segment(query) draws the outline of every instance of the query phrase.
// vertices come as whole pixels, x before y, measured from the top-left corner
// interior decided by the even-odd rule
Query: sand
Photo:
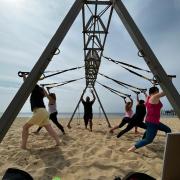
[[[21,135],[22,126],[27,120],[27,118],[17,118],[14,122],[0,146],[0,178],[4,175],[6,169],[12,167],[18,168],[26,171],[33,176],[34,180],[49,180],[56,176],[61,177],[61,180],[112,180],[116,176],[120,176],[122,177],[130,171],[135,171],[144,172],[160,180],[162,170],[164,146],[165,144],[165,137],[164,133],[159,132],[153,143],[139,150],[135,153],[126,152],[128,148],[141,138],[144,131],[139,129],[141,133],[135,136],[134,129],[123,136],[119,139],[115,138],[119,130],[115,131],[113,135],[109,134],[107,125],[104,119],[100,120],[94,120],[93,132],[84,129],[84,125],[82,119],[79,126],[76,119],[72,121],[72,129],[66,129],[67,119],[61,121],[65,127],[66,135],[64,135],[54,126],[58,134],[62,144],[58,147],[54,147],[55,143],[43,128],[39,135],[31,133],[38,127],[34,126],[30,131],[30,135],[28,141],[28,146],[29,150],[24,150],[20,149]],[[161,121],[170,126],[173,132],[180,132],[180,121],[176,118],[163,118]],[[120,120],[118,119],[111,119],[110,121],[112,125],[118,124]]]

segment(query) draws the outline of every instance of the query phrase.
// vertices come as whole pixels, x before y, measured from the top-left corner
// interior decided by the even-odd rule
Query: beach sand
[[[18,168],[26,171],[33,176],[34,180],[49,180],[58,175],[63,180],[112,180],[116,176],[122,177],[131,171],[137,171],[146,173],[160,180],[162,170],[164,146],[165,144],[165,133],[159,132],[153,143],[143,148],[138,150],[134,153],[127,152],[127,149],[142,137],[144,130],[138,129],[141,133],[137,135],[134,133],[134,129],[123,136],[119,139],[116,138],[116,135],[120,130],[115,131],[113,135],[108,133],[109,129],[105,120],[105,119],[93,121],[93,132],[84,129],[83,121],[81,120],[79,126],[76,118],[72,122],[72,129],[67,129],[66,127],[68,120],[62,120],[61,122],[64,126],[66,131],[66,135],[63,135],[56,127],[56,130],[62,142],[59,147],[54,147],[55,143],[54,141],[43,128],[38,136],[32,133],[37,127],[35,126],[31,128],[27,147],[31,150],[24,150],[20,149],[21,135],[22,126],[28,118],[17,118],[8,132],[6,136],[0,145],[0,178],[4,175],[6,169],[12,167]],[[180,132],[180,121],[176,118],[165,118],[160,120],[171,128],[173,132]],[[120,119],[111,119],[110,121],[113,126],[119,124]]]

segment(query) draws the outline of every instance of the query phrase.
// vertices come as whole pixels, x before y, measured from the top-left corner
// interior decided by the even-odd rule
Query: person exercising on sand
[[[147,129],[144,134],[143,139],[139,141],[134,145],[127,150],[132,152],[139,148],[140,148],[147,145],[148,144],[152,143],[158,131],[158,130],[163,131],[166,133],[171,133],[171,129],[167,126],[160,122],[160,111],[163,105],[159,99],[165,96],[165,93],[163,92],[159,92],[159,89],[156,87],[154,86],[149,89],[149,95],[146,100],[146,105],[147,111],[146,120],[145,118]]]
[[[22,139],[21,148],[23,149],[27,149],[26,144],[27,144],[27,140],[29,135],[29,131],[30,127],[34,125],[38,125],[45,128],[49,134],[49,135],[53,137],[56,142],[56,146],[60,146],[60,142],[58,136],[54,130],[51,126],[49,120],[49,115],[45,107],[43,99],[45,95],[43,88],[36,84],[30,96],[30,99],[31,109],[33,113],[33,115],[27,123],[23,126],[22,135]],[[23,79],[25,82],[26,78],[26,76],[24,73],[23,75]]]
[[[129,95],[130,102],[127,102],[125,98],[124,100],[125,104],[125,115],[120,124],[116,126],[109,130],[111,131],[108,132],[113,133],[114,131],[114,130],[122,127],[127,123],[129,123],[130,119],[133,115],[134,114],[132,109],[133,103],[133,101],[131,97]]]
[[[50,114],[49,119],[52,120],[53,123],[61,130],[64,135],[65,133],[63,126],[58,122],[57,117],[58,111],[57,113],[56,102],[56,97],[55,93],[48,93],[45,91],[44,90],[45,94],[45,95],[48,99],[49,100],[48,105],[49,112]],[[39,127],[35,133],[36,134],[38,134],[42,127]]]
[[[92,126],[93,126],[92,122],[93,114],[92,106],[94,103],[96,98],[92,89],[91,92],[93,96],[93,100],[91,101],[90,102],[90,98],[88,95],[86,98],[86,102],[83,98],[83,96],[81,99],[82,103],[84,106],[84,118],[85,128],[87,129],[88,122],[90,126],[90,131],[92,131]]]
[[[142,121],[144,121],[144,118],[146,114],[146,108],[144,102],[144,100],[139,100],[138,93],[137,96],[137,101],[136,110],[135,114],[131,117],[133,118],[128,118],[130,119],[128,123],[128,125],[124,130],[120,131],[118,135],[117,134],[117,138],[121,137],[124,134],[129,131],[133,128],[135,127],[139,127],[145,129],[146,129],[146,124]]]

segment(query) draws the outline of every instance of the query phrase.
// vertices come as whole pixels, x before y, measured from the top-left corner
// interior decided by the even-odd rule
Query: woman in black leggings
[[[136,107],[136,111],[132,118],[129,118],[129,121],[124,122],[124,123],[122,122],[119,126],[119,128],[123,127],[127,122],[128,124],[128,125],[124,130],[120,131],[118,135],[117,134],[117,138],[121,137],[124,134],[129,131],[133,128],[135,127],[139,127],[145,129],[146,129],[146,124],[142,121],[144,121],[144,118],[146,114],[146,108],[144,102],[144,100],[139,100],[138,95],[137,93],[137,99],[138,103]]]
[[[48,106],[49,112],[50,114],[49,119],[51,119],[56,126],[61,130],[64,135],[65,133],[63,126],[58,122],[57,117],[58,111],[57,113],[56,102],[56,97],[55,93],[51,93],[49,94],[45,91],[46,92],[45,94],[49,101]],[[39,133],[39,131],[40,131],[42,127],[39,127],[35,133]]]

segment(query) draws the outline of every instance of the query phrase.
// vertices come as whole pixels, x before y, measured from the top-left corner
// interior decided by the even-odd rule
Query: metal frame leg
[[[157,58],[146,41],[142,34],[135,23],[125,7],[121,0],[110,0],[113,4],[113,6],[120,18],[127,30],[138,49],[147,64],[157,80],[158,80],[159,84],[166,95],[168,99],[178,116],[180,119],[180,96],[178,92],[174,86],[172,82],[167,75],[165,71],[159,62]]]
[[[106,114],[101,102],[95,88],[94,86],[93,89],[95,93],[99,103],[103,112],[105,117],[108,124],[108,127],[111,128],[111,125]]]
[[[35,85],[46,68],[50,62],[56,51],[63,40],[74,21],[79,13],[83,6],[83,0],[76,0],[69,11],[54,35],[50,41],[42,54],[30,73],[28,77],[24,83],[22,85],[11,102],[2,116],[0,120],[0,142],[2,141],[8,130],[11,126],[17,115],[21,109],[27,99],[29,95],[32,91]]]
[[[71,128],[70,124],[73,119],[74,116],[80,103],[83,96],[87,88],[87,86],[83,91],[82,95],[81,96],[75,109],[68,123],[67,127],[70,128]]]

